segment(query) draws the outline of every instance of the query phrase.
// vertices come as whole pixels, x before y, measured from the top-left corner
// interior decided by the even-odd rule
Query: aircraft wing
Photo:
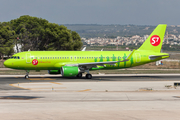
[[[67,64],[64,66],[77,66],[85,68],[90,68],[100,66],[104,66],[105,64],[114,65],[115,63],[129,61],[133,54],[135,50],[133,50],[128,56],[127,58],[121,61],[112,61],[100,62],[96,62],[86,63],[72,64]]]
[[[81,63],[77,65],[79,66],[97,66],[95,65],[103,66],[105,64],[114,65],[115,63],[122,62],[129,61],[133,54],[135,50],[133,50],[128,56],[125,60],[119,61],[111,61],[101,62],[97,62],[85,63]]]

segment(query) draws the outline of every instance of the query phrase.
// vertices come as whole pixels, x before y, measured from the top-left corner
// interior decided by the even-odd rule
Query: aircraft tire
[[[82,73],[80,73],[75,77],[79,78],[82,78]]]
[[[27,75],[25,75],[25,79],[28,79],[30,77]]]
[[[92,79],[92,75],[90,74],[86,74],[86,79]]]

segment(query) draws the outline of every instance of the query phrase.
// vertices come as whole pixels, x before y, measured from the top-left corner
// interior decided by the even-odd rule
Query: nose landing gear
[[[29,77],[29,70],[26,70],[25,80],[26,79],[30,78]]]

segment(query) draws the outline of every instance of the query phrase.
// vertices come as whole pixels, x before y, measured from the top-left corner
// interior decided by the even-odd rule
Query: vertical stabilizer
[[[146,50],[150,51],[159,52],[161,51],[163,41],[165,32],[166,30],[166,26],[168,25],[164,24],[159,24],[150,35],[138,50]]]

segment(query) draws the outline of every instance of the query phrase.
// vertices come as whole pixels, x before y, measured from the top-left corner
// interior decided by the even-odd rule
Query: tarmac
[[[174,83],[180,83],[180,74],[170,74],[172,75],[164,74],[127,74],[119,75],[111,74],[109,75],[93,75],[92,79],[61,78],[63,77],[55,75],[54,76],[46,75],[31,75],[29,79],[24,79],[24,75],[12,75],[0,76],[0,115],[2,120],[45,120],[43,119],[52,120],[122,120],[169,120],[179,120],[180,106],[180,86],[174,86]]]

